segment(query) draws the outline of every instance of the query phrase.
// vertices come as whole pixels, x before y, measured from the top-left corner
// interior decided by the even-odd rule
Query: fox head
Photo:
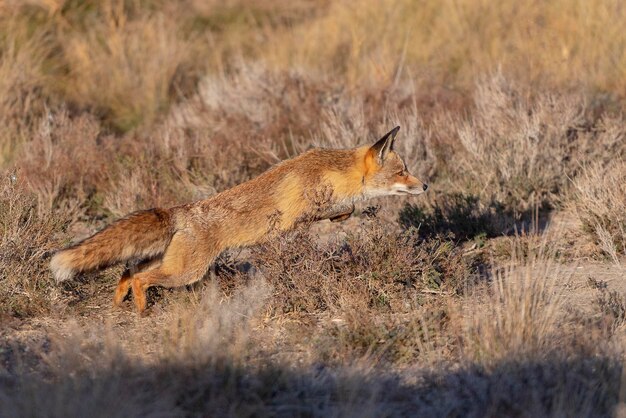
[[[364,195],[367,197],[373,197],[395,195],[417,195],[423,193],[428,189],[428,185],[424,183],[414,176],[410,174],[404,161],[393,149],[395,138],[400,128],[401,127],[397,126],[386,134],[367,150],[365,156],[365,174],[363,178]]]

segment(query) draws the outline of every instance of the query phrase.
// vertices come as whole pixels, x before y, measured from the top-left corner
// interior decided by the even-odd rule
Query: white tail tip
[[[67,280],[71,279],[75,275],[75,271],[69,264],[67,259],[67,255],[62,251],[53,255],[50,262],[50,268],[57,283]]]

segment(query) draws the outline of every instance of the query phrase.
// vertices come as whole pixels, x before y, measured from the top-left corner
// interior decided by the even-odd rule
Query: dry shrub
[[[302,231],[287,234],[278,239],[274,239],[254,250],[254,260],[275,287],[276,295],[274,308],[279,312],[341,312],[346,309],[405,312],[418,305],[425,292],[448,293],[452,294],[462,292],[472,272],[471,266],[462,257],[451,243],[443,239],[421,241],[410,231],[400,234],[377,220],[363,231],[349,235],[344,243],[337,242],[326,244],[320,243],[317,238]]]
[[[465,291],[476,277],[471,258],[467,259],[447,240],[439,238],[421,242],[413,232],[398,233],[389,225],[377,220],[366,225],[362,231],[349,234],[344,242],[321,243],[318,238],[301,231],[284,235],[254,250],[254,262],[273,285],[274,293],[270,308],[273,315],[285,315],[306,318],[319,317],[335,319],[320,324],[312,340],[314,347],[312,355],[324,362],[341,363],[366,355],[393,364],[405,364],[419,358],[434,355],[438,346],[440,358],[449,337],[443,330],[447,324],[446,300]]]
[[[265,303],[271,292],[265,284],[256,282],[226,298],[214,288],[207,288],[196,305],[177,309],[154,325],[143,319],[127,322],[128,329],[103,332],[75,325],[50,331],[50,340],[35,352],[38,359],[28,371],[17,368],[5,373],[0,383],[0,399],[5,416],[35,415],[43,410],[55,416],[93,415],[98,416],[181,415],[258,416],[398,416],[415,415],[428,417],[455,415],[474,417],[515,414],[521,416],[547,416],[560,415],[608,416],[616,404],[621,371],[620,356],[599,344],[591,351],[579,350],[580,346],[564,345],[562,339],[552,339],[559,325],[555,311],[549,304],[555,300],[550,285],[515,282],[517,275],[511,270],[494,283],[491,296],[484,299],[485,309],[472,309],[478,316],[476,320],[469,319],[467,328],[447,327],[447,331],[462,331],[453,341],[467,343],[469,347],[481,346],[480,355],[462,363],[417,367],[402,371],[376,366],[377,357],[370,355],[356,360],[359,364],[333,368],[301,361],[296,367],[269,359],[264,354],[274,343],[259,325]],[[403,338],[423,339],[424,328],[407,328]],[[503,317],[488,316],[495,308]],[[540,272],[536,277],[539,283],[544,278]]]
[[[320,132],[313,139],[313,145],[330,148],[350,148],[363,145],[372,144],[395,126],[402,127],[393,148],[404,158],[409,171],[426,181],[435,171],[437,164],[432,142],[431,134],[423,120],[422,111],[416,103],[417,93],[412,89],[397,88],[388,90],[346,92],[342,91],[333,97],[329,105],[324,108],[316,131]]]
[[[626,302],[623,295],[618,290],[609,290],[606,282],[589,277],[588,282],[589,286],[597,290],[597,292],[594,303],[602,317],[601,320],[606,324],[608,331],[611,335],[615,334],[618,330],[622,329],[626,321]]]
[[[569,137],[571,130],[583,124],[584,102],[578,98],[544,95],[530,102],[523,97],[523,93],[499,74],[479,85],[474,96],[476,108],[469,122],[461,122],[457,125],[459,141],[463,152],[455,158],[456,175],[459,186],[479,191],[484,200],[498,202],[513,210],[523,212],[537,205],[541,207],[551,204],[569,182],[563,169],[572,153]]]
[[[0,124],[3,128],[0,133],[0,168],[5,168],[12,159],[19,145],[31,135],[34,120],[43,113],[46,102],[45,95],[42,91],[49,80],[44,71],[44,67],[49,51],[45,31],[31,33],[23,22],[10,16],[4,16],[0,15],[0,26],[4,26],[0,34]]]
[[[432,149],[438,160],[437,187],[443,189],[432,202],[422,201],[405,211],[404,221],[414,224],[440,223],[443,228],[461,215],[479,221],[487,234],[512,231],[517,221],[529,222],[535,211],[541,212],[561,206],[571,185],[570,179],[578,174],[582,163],[593,161],[606,161],[626,153],[623,125],[619,118],[606,115],[599,119],[590,121],[583,98],[560,94],[541,93],[530,97],[519,84],[512,83],[498,73],[477,86],[474,96],[475,106],[466,120],[446,111],[434,119],[430,128],[433,132]]]
[[[127,340],[118,336],[106,325],[105,333],[73,324],[49,331],[50,339],[37,349],[30,347],[37,359],[32,370],[17,369],[4,375],[0,383],[0,400],[5,417],[36,415],[43,411],[55,416],[145,416],[160,415],[291,416],[305,413],[311,416],[356,413],[360,416],[379,416],[384,406],[376,404],[383,382],[365,380],[367,373],[358,369],[339,372],[291,367],[257,358],[263,349],[255,339],[254,326],[258,323],[260,310],[268,295],[268,287],[257,281],[226,299],[214,289],[205,290],[197,305],[176,310],[156,330],[141,321],[133,322]],[[383,378],[390,383],[396,380]]]
[[[516,236],[510,243],[512,247],[508,261],[500,261],[492,268],[487,286],[474,288],[475,292],[464,299],[451,310],[451,328],[460,327],[453,331],[460,334],[463,359],[489,366],[494,363],[511,360],[539,361],[546,359],[561,361],[570,356],[589,356],[598,353],[614,356],[615,352],[610,340],[615,330],[607,329],[600,316],[611,314],[618,325],[623,322],[623,300],[607,292],[598,296],[598,312],[590,312],[568,303],[567,290],[573,285],[571,269],[564,268],[557,249],[548,237],[530,234]],[[597,282],[593,281],[598,289],[605,291]]]
[[[92,109],[109,121],[118,129],[125,131],[140,125],[150,125],[169,105],[170,93],[176,73],[187,58],[187,44],[178,33],[180,29],[176,21],[162,13],[145,11],[137,16],[128,15],[124,7],[124,2],[107,1],[102,3],[95,18],[88,13],[80,25],[88,25],[89,30],[85,31],[80,28],[67,28],[59,41],[61,45],[68,74],[63,83],[64,96],[73,103]]]
[[[36,369],[30,372],[18,369],[18,374],[6,376],[0,384],[0,402],[5,416],[37,415],[44,411],[53,416],[151,416],[165,414],[197,414],[206,410],[214,413],[247,410],[248,388],[243,361],[255,350],[249,335],[251,328],[268,293],[267,287],[261,283],[255,283],[224,301],[215,289],[206,289],[196,306],[177,309],[166,319],[162,329],[156,333],[140,321],[135,322],[126,342],[105,324],[105,332],[71,323],[60,329],[49,330],[49,341],[34,354],[40,356]],[[247,397],[238,401],[239,396]]]
[[[196,95],[174,107],[168,118],[147,133],[124,137],[117,151],[120,155],[114,163],[108,189],[105,194],[105,206],[117,216],[141,207],[160,205],[172,205],[186,200],[200,199],[245,181],[259,174],[284,157],[287,147],[293,149],[289,144],[289,136],[312,129],[312,121],[304,111],[311,106],[314,114],[316,106],[315,98],[319,91],[315,84],[296,75],[282,74],[270,74],[266,71],[250,69],[225,78],[208,76],[203,80]],[[297,100],[311,97],[302,106],[303,112],[291,112]]]
[[[37,121],[37,129],[34,133],[33,138],[23,144],[20,151],[19,158],[15,163],[28,186],[35,192],[38,200],[38,208],[48,213],[54,210],[60,211],[62,217],[69,217],[75,220],[89,210],[99,210],[97,194],[106,177],[106,172],[111,157],[106,148],[106,141],[101,141],[99,123],[91,116],[85,114],[72,118],[67,111],[54,112],[50,112],[44,117]]]
[[[270,155],[266,157],[282,158],[295,152],[293,141],[309,135],[317,127],[324,103],[334,96],[330,85],[319,78],[296,70],[282,71],[272,71],[260,63],[240,63],[228,73],[207,76],[200,82],[197,95],[191,100],[178,106],[172,113],[171,120],[178,127],[210,129],[228,139],[227,145],[243,142],[249,147],[261,148],[258,152],[269,145],[275,146],[277,155]]]
[[[517,263],[494,271],[494,278],[487,295],[478,300],[469,300],[466,308],[468,312],[463,315],[467,318],[466,343],[466,355],[481,362],[497,361],[508,357],[521,358],[526,357],[537,358],[550,351],[559,336],[562,324],[562,296],[559,292],[559,275],[557,267],[548,260],[532,258],[521,264]]]
[[[47,313],[59,300],[48,270],[48,254],[58,247],[63,223],[48,209],[39,207],[37,197],[25,189],[24,183],[19,174],[2,173],[0,189],[0,314],[24,317]]]
[[[228,296],[224,295],[216,285],[212,284],[204,288],[198,300],[190,306],[180,306],[169,314],[168,326],[165,330],[166,343],[162,345],[161,355],[169,362],[181,364],[187,363],[191,366],[201,363],[218,363],[224,355],[231,361],[245,361],[246,357],[255,350],[251,336],[251,327],[257,325],[272,291],[267,283],[259,279],[252,279]]]
[[[333,97],[332,85],[321,78],[296,69],[285,71],[272,71],[266,66],[260,63],[245,64],[241,63],[227,75],[205,78],[199,88],[199,93],[205,106],[215,112],[215,116],[235,120],[243,118],[248,124],[271,135],[291,136],[297,138],[303,135],[309,135],[317,126],[325,103]],[[273,138],[278,142],[278,138]]]
[[[458,193],[435,195],[434,199],[429,195],[426,201],[421,200],[419,204],[407,203],[399,214],[399,222],[405,228],[416,228],[421,236],[430,237],[440,235],[449,236],[460,241],[490,238],[511,232],[515,223],[515,216],[496,203],[483,204],[478,197],[471,195],[466,195]]]
[[[312,341],[313,345],[312,356],[319,362],[336,366],[363,362],[377,365],[386,365],[400,368],[419,365],[441,364],[449,359],[454,348],[454,337],[448,330],[450,320],[447,305],[449,298],[439,294],[439,301],[425,296],[419,305],[411,308],[410,312],[403,313],[397,312],[389,313],[366,311],[348,307],[337,318],[317,329]]]
[[[210,138],[204,135],[200,136],[182,131],[164,128],[153,136],[147,135],[126,137],[119,141],[108,160],[109,170],[105,184],[99,184],[99,188],[102,192],[102,207],[109,213],[116,217],[120,217],[136,210],[155,207],[169,207],[195,199],[202,198],[214,191],[211,187],[211,181],[216,175],[209,162],[213,144]]]
[[[618,157],[607,165],[596,163],[585,166],[581,174],[573,179],[574,188],[571,195],[571,205],[576,212],[584,230],[591,236],[604,254],[612,258],[615,262],[619,263],[618,255],[626,255],[626,163]]]
[[[454,410],[465,416],[471,416],[477,404],[485,408],[483,415],[498,416],[511,414],[524,416],[581,415],[587,416],[608,415],[617,401],[621,372],[620,351],[611,343],[610,334],[604,331],[601,323],[577,312],[574,307],[567,306],[564,292],[569,280],[544,242],[535,248],[531,256],[514,253],[508,264],[493,268],[493,281],[484,289],[477,288],[476,294],[461,301],[450,310],[450,326],[446,329],[458,338],[458,361],[464,366],[440,379],[441,375],[436,372],[426,380],[436,379],[441,385],[438,390],[457,392],[455,388],[464,387],[480,388],[490,395],[475,403],[469,400],[454,403]],[[610,315],[617,311],[616,321],[623,321],[623,299],[619,305],[612,300],[603,304],[611,309]]]

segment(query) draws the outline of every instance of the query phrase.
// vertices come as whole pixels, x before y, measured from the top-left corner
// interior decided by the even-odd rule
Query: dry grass
[[[75,219],[89,209],[90,201],[99,186],[105,179],[104,166],[98,141],[101,128],[97,120],[87,114],[72,119],[66,110],[56,113],[48,112],[45,116],[37,120],[36,129],[32,129],[32,135],[27,144],[19,153],[19,167],[25,182],[35,193],[38,200],[38,208],[49,213],[56,211],[63,217],[68,215]]]
[[[49,80],[44,69],[46,58],[49,53],[45,31],[30,35],[28,29],[18,21],[11,19],[0,19],[4,31],[0,37],[0,122],[3,127],[0,137],[0,167],[4,167],[11,162],[19,145],[26,141],[31,133],[34,119],[42,114],[46,105],[45,95],[43,90]]]
[[[284,312],[305,312],[310,313],[328,311],[335,314],[351,309],[361,312],[371,309],[382,312],[402,312],[419,304],[424,291],[445,294],[460,293],[472,278],[472,265],[455,250],[454,244],[443,239],[434,239],[427,242],[420,242],[415,234],[390,231],[391,226],[381,222],[375,222],[364,227],[364,231],[349,235],[345,241],[332,243],[328,245],[319,244],[314,236],[299,233],[279,239],[254,251],[256,262],[276,288],[276,300],[281,302],[275,309]]]
[[[626,165],[623,160],[617,159],[605,166],[601,162],[585,167],[581,175],[575,178],[572,204],[584,228],[592,237],[604,254],[610,257],[614,262],[619,263],[618,255],[626,255],[626,220],[623,215],[626,211]]]
[[[63,226],[63,221],[53,215],[51,211],[38,207],[36,196],[25,190],[24,181],[19,173],[2,173],[0,188],[0,300],[0,315],[17,316],[30,316],[48,313],[58,301],[59,291],[52,286],[52,281],[48,273],[48,254],[60,245],[59,234]]]
[[[361,84],[392,84],[404,75],[420,81],[424,79],[459,86],[471,85],[475,76],[498,66],[530,83],[565,84],[581,83],[588,88],[609,91],[623,91],[625,53],[620,44],[625,40],[621,28],[626,20],[626,13],[618,1],[611,0],[590,4],[570,1],[517,3],[508,1],[493,8],[490,2],[472,0],[454,1],[425,1],[417,3],[405,0],[358,1],[335,2],[325,15],[288,33],[292,35],[268,52],[270,59],[278,65],[300,66],[341,75],[350,86]]]
[[[558,267],[542,257],[534,258],[520,264],[518,260],[511,260],[511,265],[496,270],[488,293],[482,302],[471,301],[465,309],[470,311],[463,314],[467,319],[468,351],[466,355],[479,361],[489,362],[513,355],[517,358],[533,358],[540,357],[549,352],[555,341],[562,337],[563,318],[559,318],[563,311],[562,296],[558,289],[558,280],[565,280],[555,271]]]
[[[3,41],[22,50],[35,65],[27,65],[28,82],[44,88],[45,94],[97,112],[113,126],[122,130],[149,125],[166,112],[170,105],[192,90],[200,75],[208,69],[223,74],[241,57],[263,60],[271,69],[282,71],[298,68],[332,77],[350,88],[365,86],[399,86],[409,79],[422,88],[445,85],[466,90],[472,86],[477,77],[499,66],[514,78],[528,83],[562,87],[584,85],[601,107],[610,107],[621,99],[613,94],[622,91],[626,55],[623,50],[625,13],[616,0],[605,0],[590,6],[566,0],[548,4],[537,2],[524,6],[511,1],[494,8],[484,2],[473,0],[454,2],[390,0],[351,2],[270,2],[251,0],[206,3],[189,0],[182,3],[163,0],[148,2],[117,0],[76,2],[60,1],[5,2],[0,12]]]
[[[164,415],[279,416],[611,416],[616,406],[622,368],[625,307],[621,277],[608,277],[606,271],[620,271],[626,252],[624,73],[624,8],[615,1],[603,0],[592,5],[571,1],[491,4],[480,0],[410,2],[406,0],[316,2],[247,0],[211,1],[48,1],[0,2],[0,169],[4,170],[0,191],[0,406],[5,416]],[[229,252],[219,259],[212,278],[188,289],[150,292],[154,302],[146,319],[109,307],[114,281],[121,267],[86,275],[62,287],[53,286],[47,269],[48,253],[97,230],[112,219],[142,208],[174,205],[205,197],[257,176],[273,164],[315,146],[342,148],[369,143],[396,124],[402,127],[395,147],[412,171],[431,186],[427,197],[378,200],[378,209],[358,207],[354,217],[342,224],[319,225],[320,236],[300,229],[241,253]],[[606,257],[595,266],[579,256],[589,239]],[[555,225],[575,213],[579,222]]]
[[[561,202],[569,187],[569,179],[577,175],[581,164],[590,161],[607,161],[626,152],[623,140],[624,134],[622,127],[609,117],[594,121],[587,111],[584,98],[566,94],[536,93],[531,98],[526,90],[507,80],[499,73],[478,85],[474,95],[475,110],[468,121],[451,121],[455,126],[453,135],[458,138],[461,147],[454,165],[450,167],[460,192],[474,191],[484,202],[493,202],[520,214],[535,208],[553,207]]]
[[[258,280],[240,288],[228,297],[210,285],[193,305],[177,307],[149,324],[142,320],[131,320],[126,329],[107,327],[105,334],[75,323],[58,330],[47,330],[49,337],[39,348],[31,343],[31,351],[19,355],[19,344],[13,344],[13,356],[21,359],[23,367],[36,364],[28,373],[18,365],[5,372],[0,388],[0,396],[6,416],[24,416],[46,410],[53,416],[98,413],[94,405],[107,416],[170,414],[217,414],[223,416],[319,416],[338,415],[399,416],[411,411],[425,417],[453,413],[468,416],[497,416],[514,412],[526,416],[545,416],[583,412],[585,416],[608,416],[616,402],[620,374],[619,355],[608,344],[576,338],[576,344],[566,344],[575,332],[590,332],[590,324],[580,322],[563,308],[558,272],[541,264],[549,260],[538,258],[531,263],[503,268],[487,291],[476,294],[481,303],[458,299],[447,327],[436,330],[446,335],[451,346],[445,357],[426,332],[420,337],[407,327],[404,344],[422,344],[413,367],[422,366],[409,373],[384,369],[389,360],[372,351],[353,357],[357,364],[330,369],[305,360],[293,365],[280,361],[268,361],[267,352],[273,346],[294,350],[294,340],[285,345],[270,331],[277,324],[265,314],[267,303],[273,299],[271,287]],[[339,294],[346,294],[346,289],[334,289]],[[362,311],[361,316],[373,315]]]
[[[63,49],[64,60],[67,64],[67,77],[61,80],[64,98],[82,107],[93,107],[93,111],[110,121],[116,128],[125,131],[137,126],[153,123],[168,107],[176,73],[188,59],[189,48],[177,33],[180,29],[173,20],[162,13],[143,14],[133,19],[125,14],[122,2],[104,2],[100,17],[92,21],[88,18],[81,22],[91,28],[86,32],[69,27],[59,41]]]

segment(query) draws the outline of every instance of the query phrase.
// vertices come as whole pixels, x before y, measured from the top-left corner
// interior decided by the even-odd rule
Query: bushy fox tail
[[[57,282],[71,279],[77,273],[106,267],[118,262],[124,261],[134,258],[148,258],[157,256],[163,253],[168,245],[174,233],[174,224],[171,210],[151,209],[133,213],[119,220],[92,236],[73,246],[55,253],[51,259],[50,267]]]

